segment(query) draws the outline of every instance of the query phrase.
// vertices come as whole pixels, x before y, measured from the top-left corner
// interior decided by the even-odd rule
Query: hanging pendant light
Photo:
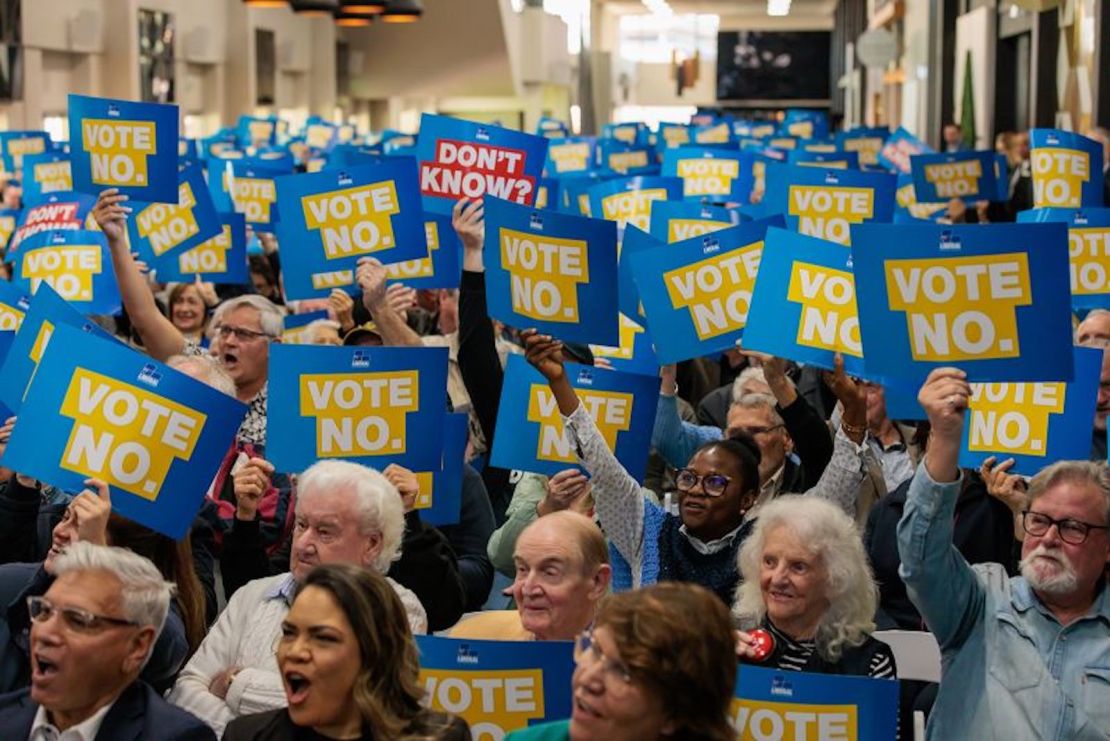
[[[286,0],[242,0],[242,3],[249,8],[258,8],[262,9],[267,8],[276,8],[287,7],[288,3]]]
[[[342,11],[335,11],[335,22],[338,27],[352,28],[365,27],[371,25],[373,16]]]
[[[288,0],[293,12],[303,17],[331,17],[339,6],[338,0]]]
[[[344,13],[356,15],[375,15],[383,13],[389,3],[385,0],[376,1],[372,0],[340,0],[341,10]]]
[[[381,16],[381,21],[388,23],[411,23],[419,20],[423,12],[422,4],[420,0],[390,0],[385,12]]]

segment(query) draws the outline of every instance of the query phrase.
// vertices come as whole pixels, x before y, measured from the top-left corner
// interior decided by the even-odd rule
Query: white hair
[[[197,355],[193,356],[175,355],[167,359],[166,364],[170,367],[190,375],[186,368],[192,366],[197,372],[196,378],[202,382],[228,396],[235,397],[237,393],[235,383],[223,365],[211,355]]]
[[[309,344],[315,344],[317,340],[317,333],[322,329],[330,329],[334,330],[338,333],[341,329],[341,325],[336,321],[328,319],[317,319],[306,325],[304,329],[304,336]]]
[[[732,391],[732,400],[735,402],[752,391],[750,390],[744,390],[746,386],[753,381],[769,386],[766,378],[764,369],[761,367],[746,367],[733,382]]]
[[[248,294],[230,299],[220,304],[216,309],[212,317],[211,326],[215,328],[221,325],[225,316],[239,308],[248,307],[258,311],[260,324],[262,332],[272,339],[280,337],[284,326],[284,315],[280,308],[268,299],[258,295]]]
[[[767,394],[757,393],[748,393],[735,400],[731,406],[747,409],[767,409],[771,416],[773,425],[785,425],[784,421],[777,409],[777,400],[772,396]]]
[[[337,460],[321,460],[309,467],[297,480],[297,500],[296,507],[298,512],[306,497],[318,491],[348,491],[356,500],[355,504],[360,520],[360,531],[365,534],[380,533],[382,541],[381,551],[372,565],[383,574],[387,572],[392,562],[400,558],[400,550],[405,524],[402,497],[396,488],[378,471],[352,462]]]
[[[878,603],[878,592],[856,523],[836,505],[815,496],[784,495],[766,504],[761,508],[753,530],[740,549],[738,563],[741,579],[732,612],[741,628],[749,629],[760,624],[767,612],[760,585],[760,570],[767,534],[776,528],[785,527],[793,531],[809,552],[821,560],[826,572],[826,596],[830,605],[818,625],[815,639],[818,652],[829,661],[838,661],[845,647],[860,645],[875,628],[873,619]]]
[[[148,559],[128,549],[118,547],[95,545],[83,540],[69,544],[55,559],[53,569],[57,577],[70,572],[101,571],[110,573],[120,581],[120,599],[124,618],[144,627],[154,627],[156,635],[161,633],[176,585],[165,580],[155,565]]]

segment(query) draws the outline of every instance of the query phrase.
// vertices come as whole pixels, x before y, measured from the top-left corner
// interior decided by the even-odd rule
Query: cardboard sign
[[[842,354],[848,374],[859,375],[864,374],[863,355],[850,252],[837,244],[779,229],[769,229],[751,301],[750,318],[744,333],[744,348],[832,370],[835,352]]]
[[[9,172],[14,172],[23,168],[23,157],[31,155],[37,155],[45,153],[50,149],[50,139],[46,131],[6,131],[0,133],[0,152],[2,156],[4,168]]]
[[[591,215],[595,218],[608,219],[617,223],[618,233],[622,233],[626,225],[631,224],[645,231],[649,230],[652,203],[657,200],[677,200],[682,198],[683,181],[676,177],[658,177],[634,176],[606,181],[588,188]]]
[[[566,122],[547,116],[541,116],[537,126],[536,134],[551,139],[563,139],[570,136],[570,129]]]
[[[733,209],[716,206],[679,201],[654,201],[651,205],[650,233],[657,239],[670,243],[682,241],[740,223],[741,219],[739,212]]]
[[[238,137],[244,147],[249,146],[257,147],[275,144],[277,130],[276,119],[272,117],[262,118],[243,115],[239,118],[237,130]]]
[[[156,268],[161,267],[161,258],[175,261],[180,254],[219,235],[221,231],[221,223],[200,167],[194,165],[183,169],[179,173],[178,198],[177,204],[132,202],[127,204],[133,210],[127,222],[129,240],[133,250],[139,253],[141,259]]]
[[[116,340],[113,336],[83,316],[56,293],[47,283],[43,283],[29,303],[11,349],[0,369],[0,376],[6,380],[0,387],[0,401],[11,410],[18,411],[44,351],[48,344],[55,328],[61,325],[73,326],[106,339]]]
[[[808,149],[794,150],[788,153],[787,162],[792,165],[823,168],[828,169],[842,169],[859,170],[859,156],[854,152],[837,152],[835,148],[832,152],[812,151]]]
[[[616,344],[618,340],[617,317],[617,270],[616,225],[609,221],[534,210],[488,196],[485,200],[485,234],[484,255],[486,291],[490,316],[517,328],[534,328],[569,342]]]
[[[446,406],[447,348],[290,346],[275,344],[270,349],[269,376],[269,409],[267,423],[267,457],[281,472],[299,472],[320,459],[339,458],[381,469],[389,463],[397,463],[413,470],[433,470],[442,466],[443,422]]]
[[[615,346],[589,345],[595,358],[606,358],[614,370],[629,373],[634,373],[656,377],[659,372],[659,363],[655,354],[650,334],[643,326],[622,313],[619,317],[619,345]]]
[[[918,201],[912,175],[902,173],[897,176],[895,223],[911,223],[915,221],[922,221],[935,222],[947,216],[947,203],[942,202],[924,203]]]
[[[867,354],[867,373],[919,382],[936,366],[958,366],[974,381],[1066,381],[1072,379],[1072,362],[1066,227],[1062,224],[1005,224],[952,226],[867,224],[854,226],[852,254],[863,346],[883,349]]]
[[[443,116],[423,114],[417,147],[419,167],[419,185],[426,211],[449,215],[459,198],[478,199],[488,194],[524,205],[533,204],[548,149],[548,139],[495,126],[470,122]]]
[[[1085,460],[1089,456],[1091,444],[1091,424],[1094,419],[1103,351],[1095,348],[1073,347],[1075,378],[1070,382],[994,383],[973,383],[958,465],[977,469],[985,458],[994,455],[999,461],[1015,457],[1015,472],[1030,476],[1058,460]]]
[[[634,145],[613,139],[602,139],[596,143],[597,166],[604,174],[611,177],[654,174],[658,173],[658,167],[655,160],[653,147],[645,145]]]
[[[461,510],[461,497],[463,482],[463,469],[469,432],[468,414],[464,413],[450,413],[444,415],[442,464],[433,471],[414,471],[419,483],[419,492],[414,505],[423,521],[433,526],[454,525],[459,523]]]
[[[580,173],[589,171],[593,167],[595,142],[594,137],[572,137],[560,139],[554,139],[549,142],[545,172],[553,176],[561,176],[573,173]]]
[[[185,537],[204,498],[205,484],[214,477],[246,413],[247,405],[117,342],[106,341],[69,326],[58,326],[41,360],[3,458],[4,465],[73,493],[83,490],[85,478],[100,478],[110,485],[113,511],[175,539]]]
[[[841,171],[776,164],[767,164],[767,189],[762,205],[767,215],[780,213],[785,216],[788,227],[802,234],[846,245],[850,244],[850,225],[871,222],[889,222],[893,219],[895,176],[889,174],[846,170]]]
[[[910,157],[915,194],[924,202],[946,202],[954,198],[960,199],[970,204],[980,200],[998,200],[999,185],[995,165],[996,153],[989,151],[967,151],[963,152],[918,155]]]
[[[21,211],[18,209],[10,209],[0,208],[0,249],[6,250],[12,235],[13,235],[20,217]]]
[[[27,155],[23,161],[23,199],[25,204],[39,203],[46,194],[73,190],[73,180],[69,155],[51,152],[35,155]]]
[[[618,301],[620,312],[643,325],[647,324],[633,272],[633,257],[641,253],[666,245],[667,243],[634,226],[629,226],[624,233],[618,261]]]
[[[1110,208],[1092,208],[1088,209],[1038,209],[1020,212],[1017,216],[1018,223],[1056,222],[1068,224],[1071,307],[1079,309],[1110,308]]]
[[[497,421],[497,430],[490,459],[491,465],[549,475],[578,464],[576,454],[565,432],[562,415],[546,380],[521,355],[511,354],[507,361]],[[567,363],[566,373],[579,398],[594,419],[607,445],[631,476],[642,483],[645,473],[658,397],[659,378]]]
[[[23,240],[37,233],[64,230],[76,230],[85,228],[95,202],[94,198],[88,195],[68,191],[48,194],[41,203],[24,209],[8,244],[6,260],[10,261]]]
[[[604,180],[595,172],[585,174],[585,175],[564,177],[559,179],[559,212],[585,216],[592,216],[588,190]]]
[[[829,128],[828,114],[824,111],[801,109],[787,109],[780,131],[783,135],[805,139],[823,139],[828,136]]]
[[[22,291],[7,281],[0,281],[0,331],[16,331],[20,329],[30,304],[31,292]]]
[[[198,275],[203,281],[223,284],[250,285],[250,280],[247,261],[245,216],[237,213],[227,213],[218,215],[220,230],[217,235],[193,247],[152,262],[157,278],[164,282],[193,282]]]
[[[625,144],[634,145],[646,144],[649,132],[646,125],[640,122],[628,122],[624,123],[612,123],[603,125],[602,139],[611,139]]]
[[[305,345],[312,344],[306,332],[308,325],[316,321],[329,319],[329,313],[327,309],[286,315],[283,319],[282,343],[289,345]]]
[[[69,99],[69,124],[71,133],[71,153],[74,190],[95,195],[108,188],[118,188],[121,193],[139,201],[176,204],[178,200],[178,164],[179,114],[177,106],[88,97],[70,94]]]
[[[679,124],[664,122],[660,122],[656,144],[657,153],[661,156],[665,150],[686,145],[690,143],[692,139],[692,127],[683,124]]]
[[[897,737],[899,693],[899,682],[888,679],[785,671],[748,665],[740,665],[730,715],[740,741],[763,741],[767,739],[812,739],[822,741],[886,741]]]
[[[430,636],[416,636],[421,666],[420,681],[426,693],[426,701],[433,709],[458,715],[468,722],[473,739],[503,739],[509,732],[545,722],[568,718],[571,712],[571,676],[574,670],[573,643],[566,641],[525,641],[507,642],[464,640]]]
[[[47,284],[76,309],[86,314],[113,315],[121,310],[121,298],[113,270],[106,239],[102,232],[79,230],[38,233],[25,241],[14,263],[13,284],[34,295],[42,284]]]
[[[1104,178],[1102,169],[1103,157],[1102,145],[1098,142],[1072,132],[1050,129],[1031,129],[1031,158],[1034,207],[1072,208],[1103,207]]]
[[[535,203],[535,208],[540,209],[548,209],[557,210],[559,203],[559,179],[546,177],[540,179],[540,184]]]
[[[631,267],[660,363],[669,363],[710,354],[735,347],[747,324],[752,293],[763,250],[763,242],[767,227],[784,225],[780,216],[742,224],[671,245],[648,250],[631,256]]]
[[[462,245],[451,223],[451,218],[443,215],[424,213],[424,228],[427,247],[427,256],[412,260],[388,264],[386,268],[391,281],[401,281],[405,285],[418,290],[443,288],[447,289],[458,288],[461,280],[462,262]]]
[[[683,180],[685,198],[715,202],[747,202],[753,186],[752,164],[753,159],[750,153],[707,148],[683,147],[668,150],[664,153],[661,175],[666,176],[677,176]]]
[[[838,149],[848,152],[854,152],[858,154],[860,165],[869,167],[879,165],[879,154],[890,133],[886,127],[857,127],[845,132],[837,132],[835,139]]]
[[[700,145],[728,145],[731,141],[732,133],[731,124],[727,121],[721,121],[721,122],[695,128],[693,135],[693,142]]]
[[[232,206],[233,210],[244,215],[248,224],[258,231],[273,232],[280,219],[275,180],[285,174],[281,170],[258,167],[241,161],[230,161],[225,167],[215,169],[209,168],[210,175],[209,182],[211,190],[214,174],[222,195],[220,199],[213,192],[213,200],[220,212],[231,210],[220,206],[221,199]]]
[[[279,210],[286,214],[278,226],[279,242],[286,246],[282,253],[285,293],[289,299],[325,298],[334,287],[346,288],[354,284],[354,273],[359,257],[372,256],[386,263],[426,258],[428,250],[414,163],[410,158],[388,158],[378,164],[348,168],[344,170],[287,176],[277,180]]]
[[[911,157],[915,155],[934,153],[934,149],[921,140],[909,133],[904,127],[900,127],[894,133],[889,135],[879,152],[879,164],[893,171],[907,174],[911,173]]]

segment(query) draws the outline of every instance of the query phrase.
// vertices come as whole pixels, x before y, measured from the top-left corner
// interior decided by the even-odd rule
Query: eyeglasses
[[[731,481],[730,477],[715,473],[711,473],[701,476],[691,469],[686,468],[676,471],[676,485],[679,491],[686,492],[692,491],[700,483],[705,494],[712,497],[722,496]]]
[[[745,433],[753,437],[770,433],[777,429],[785,427],[784,423],[770,426],[741,426],[728,429],[728,435],[731,436],[737,433]]]
[[[138,622],[108,616],[98,615],[80,608],[72,607],[59,608],[43,596],[32,596],[27,598],[27,605],[32,621],[42,623],[48,622],[55,613],[60,614],[67,629],[79,633],[96,633],[106,625],[125,626],[139,626]]]
[[[233,333],[238,340],[244,342],[258,338],[269,337],[268,333],[220,324],[215,330],[219,337],[226,338]]]
[[[1065,542],[1072,545],[1082,545],[1087,539],[1091,530],[1110,530],[1110,525],[1096,525],[1073,519],[1067,519],[1057,520],[1044,514],[1027,510],[1023,512],[1023,528],[1027,533],[1036,537],[1044,536],[1054,524],[1057,528],[1060,538]]]
[[[603,675],[613,681],[615,687],[625,687],[633,683],[633,678],[627,666],[622,662],[605,655],[598,644],[593,638],[592,631],[588,630],[580,634],[576,640],[574,650],[574,660],[580,666],[591,666],[600,662]]]

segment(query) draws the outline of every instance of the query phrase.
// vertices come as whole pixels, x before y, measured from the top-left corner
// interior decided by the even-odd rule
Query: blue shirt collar
[[[1024,577],[1016,577],[1013,581],[1011,596],[1012,603],[1017,610],[1024,612],[1034,607],[1047,616],[1052,617],[1052,613],[1036,596],[1031,587]],[[1100,618],[1110,625],[1110,600],[1107,595],[1109,591],[1103,583],[1098,595],[1089,610],[1081,619],[1094,618]]]
[[[296,582],[291,573],[287,573],[284,579],[273,585],[263,596],[264,601],[268,601],[280,598],[288,605],[291,605],[296,588]]]

